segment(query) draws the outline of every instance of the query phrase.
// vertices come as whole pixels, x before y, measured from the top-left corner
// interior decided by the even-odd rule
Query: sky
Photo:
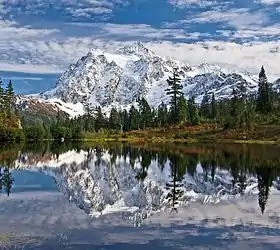
[[[172,57],[192,65],[196,65],[203,62],[214,63],[220,66],[234,70],[245,70],[257,75],[262,64],[265,68],[270,81],[280,78],[280,0],[131,0],[0,0],[0,75],[6,81],[11,78],[15,84],[15,88],[18,93],[30,93],[41,92],[54,86],[57,77],[69,66],[92,49],[99,48],[106,50],[112,50],[125,44],[135,41],[142,41],[149,48],[160,55]]]

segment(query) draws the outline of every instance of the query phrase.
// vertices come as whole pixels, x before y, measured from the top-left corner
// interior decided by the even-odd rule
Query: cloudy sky
[[[149,48],[161,55],[174,57],[176,59],[183,60],[190,64],[198,64],[204,62],[214,63],[235,70],[247,70],[252,73],[257,73],[263,63],[270,79],[274,80],[280,76],[280,0],[132,0],[0,0],[0,74],[4,80],[12,78],[16,86],[17,91],[23,93],[42,91],[54,85],[56,77],[71,63],[87,53],[90,49],[98,47],[110,50],[123,44],[138,40],[145,42]]]

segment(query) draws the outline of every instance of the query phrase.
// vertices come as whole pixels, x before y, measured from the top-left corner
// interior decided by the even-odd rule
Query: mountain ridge
[[[201,101],[204,94],[206,93],[210,94],[214,93],[217,99],[226,98],[230,97],[232,89],[238,82],[243,82],[248,93],[257,93],[258,77],[246,72],[236,72],[224,69],[216,65],[204,62],[197,66],[191,66],[185,63],[169,58],[161,57],[145,47],[140,41],[133,44],[117,49],[115,53],[108,53],[98,49],[93,49],[75,63],[71,64],[63,74],[59,78],[54,88],[43,93],[28,96],[28,98],[36,98],[44,102],[50,103],[67,113],[72,117],[83,114],[83,104],[88,103],[92,106],[101,106],[105,112],[113,107],[122,109],[129,108],[132,104],[136,104],[136,100],[140,97],[145,97],[152,107],[157,107],[162,101],[168,103],[169,99],[164,90],[168,87],[166,80],[172,73],[174,67],[178,68],[184,95],[187,98],[194,96],[197,102]],[[279,84],[276,80],[275,88],[279,88]]]

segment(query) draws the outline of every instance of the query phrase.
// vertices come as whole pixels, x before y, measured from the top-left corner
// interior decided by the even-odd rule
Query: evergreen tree
[[[127,111],[127,110],[124,109],[121,113],[120,111],[121,123],[121,130],[123,131],[127,131],[129,130],[129,126],[130,122],[129,119],[129,115]]]
[[[2,79],[0,77],[0,112],[3,112],[4,108],[4,91]]]
[[[206,93],[203,97],[202,101],[201,102],[200,111],[200,115],[204,118],[211,118],[211,108],[209,95]]]
[[[180,85],[181,78],[180,80],[178,70],[179,69],[175,68],[173,70],[173,75],[167,79],[167,82],[169,86],[169,88],[165,90],[168,96],[169,94],[170,98],[170,123],[174,124],[179,122],[179,112],[178,105],[179,97],[183,95],[182,91],[181,93],[182,87],[182,85]]]
[[[196,105],[194,96],[192,96],[188,101],[188,119],[192,125],[196,125],[199,124],[199,117],[197,105]]]
[[[182,94],[179,98],[178,103],[178,122],[185,122],[187,119],[187,104],[186,100]]]
[[[168,112],[167,107],[163,102],[159,105],[157,115],[157,123],[159,127],[164,126],[166,126],[168,122]]]
[[[229,120],[227,124],[230,124],[225,126],[227,127],[225,128],[230,127],[236,128],[239,124],[240,115],[239,102],[238,92],[237,92],[236,88],[233,88],[232,91],[232,96],[230,101],[230,105],[229,116],[230,114]]]
[[[10,116],[12,113],[12,108],[15,100],[15,96],[13,86],[11,81],[10,80],[5,90],[4,96],[4,100],[6,111],[7,109],[7,114]]]
[[[144,129],[150,126],[152,122],[152,112],[150,107],[146,99],[144,98],[142,98],[138,100],[139,112],[139,119],[140,117],[139,123],[139,127],[142,129]]]
[[[102,112],[102,110],[100,106],[98,106],[95,111],[95,127],[96,131],[98,131],[102,128],[106,128],[107,126],[106,122],[106,118]]]
[[[109,122],[109,128],[115,130],[121,130],[121,118],[119,112],[114,108],[112,108],[110,113]]]
[[[84,119],[84,130],[89,132],[93,132],[95,129],[95,124],[93,113],[94,109],[93,108],[89,102],[89,101],[85,99],[84,102],[84,107],[85,113],[83,117]]]
[[[135,130],[139,129],[139,114],[138,112],[133,105],[132,105],[129,111],[129,130]]]
[[[210,118],[216,125],[217,113],[217,103],[215,98],[215,94],[213,92],[210,104]]]
[[[263,65],[259,74],[258,93],[256,111],[263,114],[271,113],[273,105],[272,102],[272,87],[270,83],[268,82],[265,71]]]

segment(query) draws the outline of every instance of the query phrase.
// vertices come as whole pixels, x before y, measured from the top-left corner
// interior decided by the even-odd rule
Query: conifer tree
[[[194,96],[192,96],[188,101],[188,119],[192,125],[196,125],[199,124],[199,117],[197,105],[196,105]]]
[[[207,118],[211,118],[211,112],[210,99],[208,94],[206,93],[203,97],[202,101],[201,102],[200,113],[202,117]]]
[[[139,112],[139,116],[140,118],[139,123],[139,127],[142,129],[144,129],[150,126],[152,122],[152,112],[150,107],[146,99],[144,98],[142,98],[138,100]]]
[[[166,126],[168,122],[168,112],[167,107],[163,102],[159,105],[157,115],[157,123],[159,127],[164,126]]]
[[[119,112],[114,108],[112,108],[110,113],[109,122],[109,128],[115,130],[121,130],[121,118]]]
[[[10,115],[11,115],[12,111],[12,108],[15,100],[15,96],[13,86],[11,81],[10,80],[5,90],[4,97],[5,107],[7,111],[7,114]]]
[[[0,111],[1,113],[4,109],[4,91],[2,79],[0,77]]]
[[[272,104],[272,87],[270,83],[268,82],[265,71],[263,65],[259,74],[258,93],[256,111],[263,114],[271,113],[273,105]]]
[[[84,102],[84,107],[85,111],[84,118],[84,127],[85,131],[89,131],[91,132],[95,130],[94,121],[93,112],[93,108],[89,102],[89,101],[85,99]]]
[[[102,107],[98,106],[95,111],[95,127],[96,131],[98,131],[102,128],[106,128],[107,126],[106,122],[106,118],[102,112],[101,108]]]
[[[139,114],[135,107],[132,105],[129,111],[129,130],[134,130],[139,129]]]
[[[187,112],[188,112],[187,108],[187,104],[186,100],[182,94],[179,98],[178,103],[178,122],[185,122],[187,119]]]
[[[175,68],[173,70],[173,75],[168,78],[167,81],[169,88],[165,90],[168,96],[169,94],[170,98],[170,123],[172,123],[174,124],[179,122],[179,114],[178,105],[179,97],[183,95],[182,91],[182,85],[180,84],[181,78],[180,80],[178,70],[179,69]]]
[[[124,110],[120,112],[121,122],[121,130],[124,131],[128,131],[129,129],[129,115],[126,109],[124,109]]]

